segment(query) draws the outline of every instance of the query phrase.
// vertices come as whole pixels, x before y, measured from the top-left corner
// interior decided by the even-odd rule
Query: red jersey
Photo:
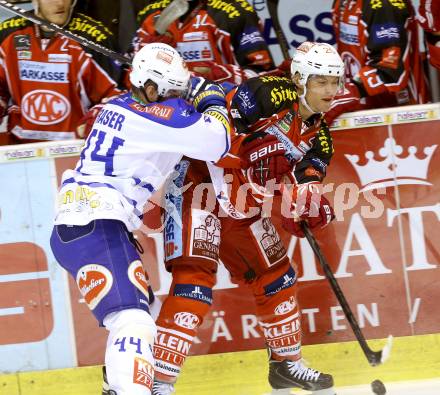
[[[250,79],[231,91],[228,95],[228,110],[233,123],[231,141],[231,148],[228,154],[216,164],[224,169],[226,175],[231,174],[229,186],[223,185],[221,193],[214,177],[211,178],[217,191],[220,205],[232,216],[238,215],[229,204],[228,199],[240,213],[246,212],[248,207],[255,207],[255,203],[259,204],[263,202],[264,192],[261,188],[252,184],[245,171],[241,169],[238,153],[243,140],[251,133],[262,130],[276,136],[284,145],[287,157],[294,167],[290,179],[295,183],[303,183],[313,181],[322,181],[333,154],[333,147],[331,135],[328,127],[321,114],[316,114],[306,120],[302,119],[299,113],[299,99],[295,86],[290,79],[271,76],[264,76]],[[243,184],[252,185],[251,189],[243,189]]]
[[[430,61],[433,66],[440,69],[440,2],[433,0],[421,0],[420,2],[418,20],[424,30],[425,30],[429,53]]]
[[[338,51],[346,64],[346,77],[350,79],[359,77],[369,97],[375,97],[375,105],[398,105],[422,103],[427,101],[427,88],[422,67],[422,61],[419,51],[419,44],[417,26],[412,5],[409,0],[379,0],[375,1],[357,0],[335,0],[333,7],[333,21]],[[380,95],[384,95],[385,100],[380,104]]]
[[[244,0],[208,0],[205,5],[187,20],[187,15],[191,15],[191,8],[187,14],[173,22],[168,28],[168,32],[172,35],[176,44],[176,48],[191,69],[204,64],[201,62],[212,61],[221,65],[230,64],[261,71],[271,69],[273,65],[268,47],[261,33],[258,18],[252,7]],[[154,25],[162,10],[170,4],[171,0],[161,0],[148,4],[139,14],[141,22],[137,38],[139,44],[148,41],[148,37],[155,34]],[[198,3],[194,1],[190,5]]]
[[[99,103],[104,99],[120,93],[115,83],[101,67],[76,42],[58,34],[54,34],[51,38],[41,38],[39,27],[24,18],[17,17],[8,20],[0,24],[0,99],[8,106],[8,131],[11,135],[11,142],[27,142],[47,140],[62,140],[75,138],[78,122],[91,105]]]

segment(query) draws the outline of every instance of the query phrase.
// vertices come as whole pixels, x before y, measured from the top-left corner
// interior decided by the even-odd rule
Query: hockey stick
[[[271,17],[274,30],[284,59],[286,60],[291,58],[289,51],[289,45],[280,24],[278,14],[278,6],[279,0],[266,0],[268,9],[269,16]]]
[[[68,31],[52,23],[48,22],[32,13],[21,8],[9,2],[2,0],[0,0],[0,7],[6,9],[15,14],[25,18],[38,25],[44,27],[61,34],[77,42],[81,45],[91,49],[111,58],[123,64],[131,65],[130,59],[116,52]]]
[[[329,265],[321,251],[319,246],[307,223],[303,221],[301,224],[305,235],[323,270],[339,302],[355,336],[368,361],[371,366],[376,366],[381,364],[387,360],[391,351],[393,337],[389,334],[387,343],[381,351],[374,351],[369,347],[354,315],[334,275],[331,270]]]
[[[187,12],[189,8],[188,0],[173,0],[160,14],[156,20],[154,25],[155,29],[158,34],[162,35],[166,32],[168,27],[176,20]]]

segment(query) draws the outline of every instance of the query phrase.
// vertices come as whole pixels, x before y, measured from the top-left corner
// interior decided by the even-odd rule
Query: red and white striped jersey
[[[101,67],[74,41],[58,34],[53,35],[52,38],[43,38],[38,27],[24,18],[17,17],[8,20],[0,24],[0,98],[8,108],[8,132],[13,135],[12,142],[28,142],[46,140],[62,140],[76,138],[75,132],[80,119],[91,106],[120,93],[115,83]]]
[[[337,49],[344,61],[346,68],[346,76],[349,80],[359,76],[369,97],[384,94],[388,97],[396,95],[396,103],[388,102],[389,106],[396,105],[413,104],[426,102],[426,87],[419,50],[418,28],[411,3],[407,0],[384,0],[378,1],[354,0],[335,0],[333,7],[333,23],[336,37]]]
[[[427,41],[429,52],[430,61],[432,65],[439,69],[440,69],[440,2],[437,0],[420,0],[418,20],[424,30],[427,34]]]

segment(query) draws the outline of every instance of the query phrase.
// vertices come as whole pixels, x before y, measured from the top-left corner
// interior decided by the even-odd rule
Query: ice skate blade
[[[316,391],[310,392],[310,395],[337,395],[334,389],[332,388],[327,388],[329,389],[324,389]]]
[[[293,389],[272,389],[271,395],[294,395],[294,393],[290,391],[293,391]]]
[[[310,392],[309,391],[305,392],[303,390],[290,388],[292,389],[272,389],[272,391],[270,395],[293,395],[301,393],[301,395],[337,395],[334,389],[332,388],[325,389],[316,391]]]

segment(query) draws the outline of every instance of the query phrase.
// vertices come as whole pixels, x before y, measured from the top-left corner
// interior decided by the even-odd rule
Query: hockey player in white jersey
[[[134,57],[130,79],[132,86],[131,91],[109,102],[98,114],[75,169],[66,171],[62,178],[54,229],[51,238],[51,246],[56,259],[74,278],[87,304],[100,324],[109,331],[105,357],[110,395],[149,395],[153,384],[154,364],[152,349],[156,332],[155,324],[149,313],[148,278],[145,273],[131,232],[140,227],[143,207],[152,194],[158,189],[184,155],[206,161],[217,161],[229,150],[229,132],[225,106],[225,98],[222,89],[201,79],[192,79],[183,60],[173,48],[165,44],[154,43],[145,46]],[[190,97],[193,104],[189,104],[183,97]]]

